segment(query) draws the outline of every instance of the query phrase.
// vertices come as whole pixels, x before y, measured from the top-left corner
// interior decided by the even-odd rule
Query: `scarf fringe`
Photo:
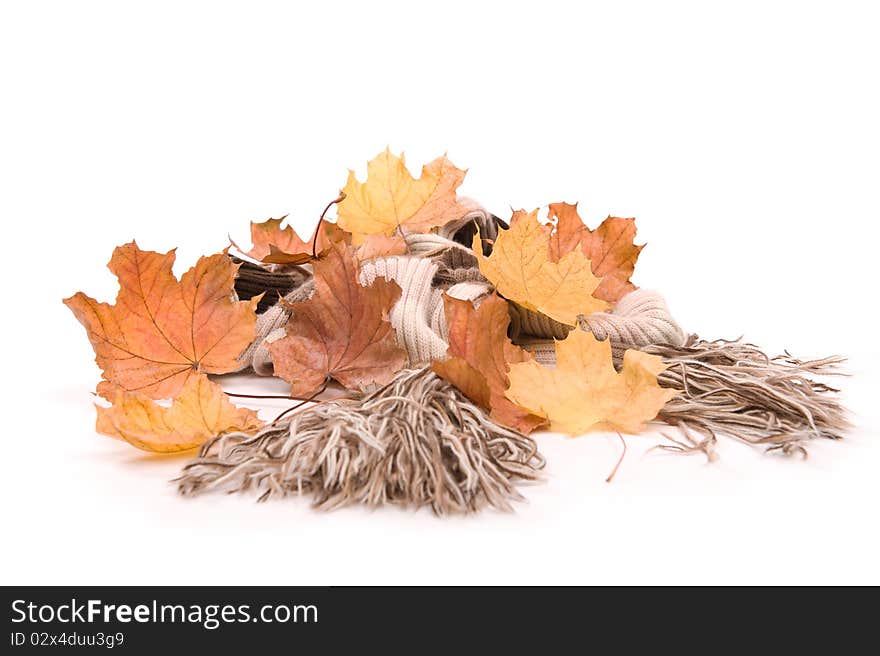
[[[660,413],[657,419],[679,429],[678,436],[664,435],[670,442],[656,448],[685,454],[704,453],[710,461],[716,458],[715,448],[720,435],[733,437],[752,445],[765,447],[768,452],[807,455],[806,442],[818,438],[839,440],[850,425],[846,412],[837,396],[838,390],[822,382],[814,380],[813,376],[846,375],[838,368],[846,361],[838,355],[804,362],[788,354],[770,358],[756,346],[737,340],[704,341],[692,334],[683,346],[659,345],[643,347],[644,351],[662,356],[669,366],[658,378],[661,385],[682,390],[681,394],[669,401]]]
[[[217,490],[232,492],[260,491],[260,501],[276,496],[311,494],[318,509],[329,510],[357,503],[373,506],[395,504],[407,507],[428,506],[437,515],[475,512],[486,507],[512,511],[511,501],[523,500],[514,483],[540,479],[545,462],[533,439],[495,423],[458,391],[426,368],[401,371],[392,382],[362,399],[321,402],[254,434],[235,433],[218,436],[206,443],[177,480],[179,493],[190,496]]]

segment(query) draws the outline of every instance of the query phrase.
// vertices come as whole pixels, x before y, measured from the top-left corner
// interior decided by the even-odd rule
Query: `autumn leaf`
[[[592,273],[602,279],[592,296],[613,303],[636,288],[630,280],[643,245],[635,246],[634,241],[636,233],[635,220],[631,218],[607,217],[596,230],[591,230],[584,224],[577,211],[577,204],[553,203],[549,205],[549,217],[556,220],[556,226],[550,238],[550,260],[556,263],[568,253],[578,249],[590,260]]]
[[[465,359],[458,357],[451,357],[446,360],[432,362],[432,370],[439,376],[454,386],[465,396],[484,409],[491,409],[492,393],[485,375],[468,363]]]
[[[379,257],[386,257],[407,254],[407,244],[405,239],[398,235],[387,236],[380,234],[374,235],[367,235],[360,246],[356,250],[357,258],[362,261]]]
[[[360,245],[366,235],[379,234],[390,235],[396,232],[402,236],[403,228],[410,232],[424,232],[467,214],[467,209],[457,202],[456,191],[467,171],[456,168],[444,155],[424,166],[420,179],[414,179],[407,168],[403,155],[396,157],[387,149],[368,163],[366,183],[359,182],[354,172],[350,170],[347,182],[342,192],[347,196],[338,207],[338,224],[353,235],[353,244]]]
[[[509,374],[510,386],[506,394],[511,401],[535,414],[550,419],[550,430],[576,435],[592,430],[611,429],[629,433],[638,433],[679,391],[660,387],[656,376],[666,368],[662,358],[633,350],[625,351],[621,372],[614,369],[610,340],[599,341],[589,332],[574,329],[566,339],[556,342],[557,367],[550,368],[531,361],[511,365]]]
[[[238,301],[233,286],[237,268],[224,252],[202,258],[177,281],[172,271],[175,255],[174,249],[164,254],[140,250],[135,241],[115,249],[108,267],[119,278],[120,288],[114,305],[100,302],[80,292],[63,301],[85,327],[106,381],[131,392],[138,392],[152,399],[171,398],[181,390],[192,375],[201,372],[217,374],[230,372],[238,368],[238,357],[254,338],[258,296],[248,301]]]
[[[328,247],[331,242],[346,237],[333,223],[321,221],[316,229],[317,237],[313,234],[308,241],[303,241],[291,226],[280,227],[287,216],[276,219],[271,219],[259,223],[251,222],[250,226],[252,246],[247,252],[232,241],[232,245],[238,250],[253,259],[266,264],[276,264],[297,265],[313,261],[313,240],[315,248],[315,255],[320,256]]]
[[[301,264],[309,262],[312,258],[312,248],[311,241],[305,243],[291,226],[281,227],[287,216],[276,219],[271,219],[261,222],[251,222],[250,227],[252,246],[251,250],[245,251],[233,242],[233,246],[249,257],[264,263],[291,264]]]
[[[189,376],[180,392],[169,407],[159,405],[143,394],[129,392],[117,387],[107,397],[113,404],[109,407],[97,406],[96,430],[100,433],[122,439],[143,450],[165,453],[179,452],[196,448],[212,437],[225,432],[254,430],[262,425],[254,410],[236,407],[218,385],[212,382],[203,374]]]
[[[293,396],[310,396],[327,380],[333,378],[348,389],[362,389],[373,383],[384,384],[406,363],[406,353],[397,345],[395,332],[387,317],[391,308],[401,294],[400,286],[381,277],[368,287],[362,287],[358,281],[358,262],[349,245],[335,241],[322,259],[314,263],[315,293],[308,300],[290,305],[293,314],[286,327],[286,335],[269,345],[276,375],[291,383]]]
[[[479,230],[473,239],[473,251],[478,261],[480,270],[502,296],[528,309],[542,313],[562,323],[572,326],[576,324],[578,316],[606,310],[608,303],[592,295],[601,282],[592,272],[590,261],[578,249],[566,254],[554,262],[549,257],[550,228],[537,220],[537,210],[530,213],[520,209],[514,213],[508,230],[500,230],[490,257],[483,256]]]
[[[507,336],[509,318],[507,302],[494,294],[483,300],[477,308],[469,301],[460,300],[444,295],[444,301],[449,333],[448,360],[434,362],[431,367],[440,376],[454,385],[466,396],[490,412],[491,417],[500,423],[527,434],[546,423],[546,419],[533,415],[511,402],[505,395],[508,384],[508,369],[510,364],[532,361],[531,355],[511,343]]]

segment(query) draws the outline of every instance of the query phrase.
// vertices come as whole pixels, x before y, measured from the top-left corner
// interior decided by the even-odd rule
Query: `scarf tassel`
[[[487,507],[511,511],[511,501],[523,500],[515,483],[540,479],[545,462],[534,440],[497,424],[458,391],[427,368],[401,371],[389,384],[359,400],[337,400],[320,402],[254,434],[234,433],[217,436],[202,446],[199,456],[186,467],[177,482],[180,493],[190,496],[217,490],[231,492],[260,491],[260,500],[289,495],[312,495],[316,507],[324,511],[358,503],[375,507],[388,504],[416,507],[428,506],[437,515],[472,513]]]

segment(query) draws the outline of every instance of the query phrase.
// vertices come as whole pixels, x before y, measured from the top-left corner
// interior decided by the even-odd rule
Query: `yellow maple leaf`
[[[404,156],[396,157],[387,148],[367,164],[368,177],[364,183],[359,182],[354,172],[350,170],[347,182],[342,191],[346,198],[339,204],[337,221],[340,227],[352,234],[352,243],[359,246],[367,235],[377,234],[392,235],[395,231],[402,235],[404,229],[410,232],[424,232],[467,214],[467,209],[457,202],[456,191],[467,172],[454,166],[444,155],[424,166],[420,179],[413,178],[406,166]]]
[[[218,385],[212,382],[203,373],[189,377],[178,395],[169,406],[159,405],[144,394],[128,392],[117,386],[105,395],[113,404],[109,407],[97,406],[96,430],[100,433],[122,439],[143,450],[165,453],[179,452],[196,448],[212,437],[224,432],[237,431],[247,431],[258,428],[262,425],[255,411],[235,406]]]
[[[534,361],[511,364],[509,374],[510,385],[506,393],[510,400],[532,413],[550,419],[550,430],[576,435],[592,430],[611,429],[627,433],[638,433],[679,391],[660,387],[656,376],[666,368],[662,358],[633,350],[625,351],[621,372],[616,371],[613,365],[610,341],[599,341],[589,332],[574,329],[566,339],[556,342],[557,364],[555,368],[545,367]]]
[[[591,295],[602,281],[592,273],[590,260],[579,250],[573,250],[554,261],[550,260],[548,246],[552,228],[538,222],[537,209],[530,213],[520,210],[514,212],[508,230],[500,230],[490,257],[483,256],[479,229],[473,239],[473,251],[478,260],[480,271],[496,288],[498,293],[526,308],[539,312],[567,325],[576,325],[578,316],[609,309],[608,303]]]

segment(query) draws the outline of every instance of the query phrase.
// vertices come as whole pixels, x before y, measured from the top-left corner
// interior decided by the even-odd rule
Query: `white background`
[[[4,243],[1,583],[335,584],[384,583],[880,583],[877,277],[880,162],[879,19],[874,2],[641,3],[513,2],[104,3],[3,2],[0,12],[0,226]],[[644,453],[658,441],[655,433],[629,438],[630,453],[612,484],[603,482],[620,452],[616,436],[538,437],[549,464],[547,482],[527,488],[516,513],[438,520],[425,512],[353,509],[319,515],[302,498],[257,505],[249,497],[178,498],[170,482],[185,459],[151,456],[94,433],[91,392],[99,376],[87,338],[60,299],[80,289],[104,301],[114,298],[117,283],[104,267],[114,247],[135,237],[142,247],[162,251],[177,246],[179,271],[227,244],[227,234],[247,243],[247,222],[291,213],[295,226],[308,233],[323,205],[387,143],[415,168],[445,151],[469,173],[461,190],[504,217],[510,208],[576,200],[592,226],[609,214],[636,216],[644,249],[634,281],[663,292],[682,326],[707,338],[744,336],[775,352],[786,347],[804,358],[840,352],[851,358],[845,392],[858,427],[844,443],[815,444],[808,462],[770,457],[725,440],[718,461]],[[252,389],[284,390],[278,381]]]

